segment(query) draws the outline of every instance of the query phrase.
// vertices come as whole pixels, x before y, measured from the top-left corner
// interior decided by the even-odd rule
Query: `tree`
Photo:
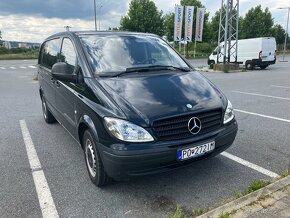
[[[281,25],[280,24],[276,24],[276,25],[272,27],[271,32],[271,36],[275,37],[276,39],[277,44],[283,44],[285,39],[285,31]]]
[[[173,41],[174,33],[174,17],[175,17],[174,13],[169,13],[167,14],[163,17],[164,21],[164,33],[167,38],[168,41]]]
[[[212,18],[209,24],[209,41],[213,42],[217,42],[218,40],[219,28],[220,14],[220,10],[218,11],[216,11],[215,14]]]
[[[0,46],[4,45],[3,44],[2,39],[2,33],[0,29]]]
[[[109,27],[108,30],[111,31],[118,31],[120,29],[117,27],[112,27],[114,28]]]
[[[218,40],[219,29],[220,15],[220,10],[219,10],[215,12],[215,15],[214,15],[209,23],[209,41],[212,43],[216,43]],[[239,23],[238,38],[241,39],[243,38],[242,31],[242,27],[243,17],[239,17]]]
[[[259,5],[255,7],[250,9],[246,14],[243,20],[242,27],[243,37],[246,38],[253,38],[257,37],[270,36],[271,34],[271,29],[273,25],[273,20],[272,15],[268,8],[265,9],[265,11],[262,10],[261,5]]]
[[[156,6],[154,2],[151,0],[132,0],[130,4],[128,14],[125,16],[121,18],[120,24],[120,28],[121,30],[125,30],[139,32],[144,32],[153,33],[161,36],[163,33],[163,22],[162,11],[158,11]]]

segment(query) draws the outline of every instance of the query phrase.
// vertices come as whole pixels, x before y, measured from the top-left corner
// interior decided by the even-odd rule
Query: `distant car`
[[[198,160],[216,155],[228,148],[234,141],[238,127],[235,118],[232,105],[221,91],[207,79],[196,71],[170,46],[157,35],[125,32],[63,32],[47,38],[41,46],[38,63],[39,83],[39,92],[42,103],[43,115],[46,122],[51,123],[57,120],[82,146],[84,150],[85,161],[90,178],[95,185],[100,186],[107,184],[112,178],[116,180],[125,180],[131,177],[163,172],[186,165]]]
[[[275,38],[271,37],[264,37],[260,38],[255,38],[238,40],[237,63],[244,65],[248,69],[252,70],[256,66],[261,67],[259,68],[264,69],[271,65],[276,63],[276,42]],[[221,43],[220,47],[217,47],[209,57],[208,60],[208,65],[223,62],[224,57],[223,53],[224,53],[223,48],[224,50],[224,43]],[[234,61],[236,57],[231,57],[231,60]],[[222,52],[219,54],[220,49]],[[233,52],[233,48],[231,51]]]

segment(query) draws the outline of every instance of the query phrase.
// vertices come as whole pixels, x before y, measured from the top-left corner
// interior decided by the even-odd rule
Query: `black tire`
[[[41,99],[42,103],[42,109],[43,115],[45,122],[49,124],[57,122],[56,121],[56,120],[49,110],[46,103],[45,99],[42,95]]]
[[[88,129],[84,132],[83,139],[83,144],[85,160],[86,165],[88,173],[93,184],[99,187],[103,186],[107,184],[111,181],[111,179],[106,173],[98,151],[96,148],[96,146],[91,133]]]
[[[270,65],[262,65],[264,66],[260,66],[260,69],[265,69]]]
[[[247,70],[253,70],[254,68],[254,66],[253,66],[251,61],[246,61],[245,66]]]
[[[212,59],[210,62],[209,60],[209,65],[214,65],[215,63],[214,59],[213,61]]]

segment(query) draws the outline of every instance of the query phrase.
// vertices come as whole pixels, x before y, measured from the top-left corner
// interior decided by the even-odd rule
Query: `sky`
[[[64,31],[64,26],[72,26],[71,30],[90,30],[94,29],[94,0],[0,0],[0,29],[2,32],[2,39],[10,41],[41,42],[48,36],[58,32]],[[130,0],[96,0],[98,26],[100,25],[101,30],[106,30],[110,27],[118,27],[120,23],[120,18],[126,15],[129,7]],[[272,14],[275,23],[281,24],[285,29],[287,20],[287,10],[279,10],[278,7],[290,7],[290,0],[240,0],[240,15],[244,16],[249,9],[260,4],[264,8],[268,7]],[[173,12],[175,4],[179,4],[180,0],[153,0],[158,8],[164,13]],[[221,0],[200,0],[211,16],[221,7]]]

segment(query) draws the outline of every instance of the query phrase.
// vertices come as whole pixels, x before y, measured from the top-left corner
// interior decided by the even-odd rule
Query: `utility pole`
[[[100,5],[98,9],[99,9],[99,18],[98,16],[99,22],[99,30],[101,30],[101,8],[104,6]]]
[[[288,62],[286,61],[285,61],[285,57],[286,49],[288,38],[288,31],[289,17],[290,7],[284,7],[282,8],[277,8],[280,9],[288,9],[287,23],[286,26],[285,38],[284,47],[283,58],[282,62]]]
[[[94,0],[94,16],[95,20],[94,18],[95,22],[95,29],[97,32],[97,24],[96,11],[96,0]]]
[[[63,27],[67,30],[65,31],[70,31],[70,28],[73,28],[70,26],[65,26]]]
[[[224,63],[222,64],[236,63],[237,61],[238,39],[238,33],[239,11],[239,0],[222,0],[221,2],[220,17],[219,27],[218,44],[217,59],[216,63]]]

